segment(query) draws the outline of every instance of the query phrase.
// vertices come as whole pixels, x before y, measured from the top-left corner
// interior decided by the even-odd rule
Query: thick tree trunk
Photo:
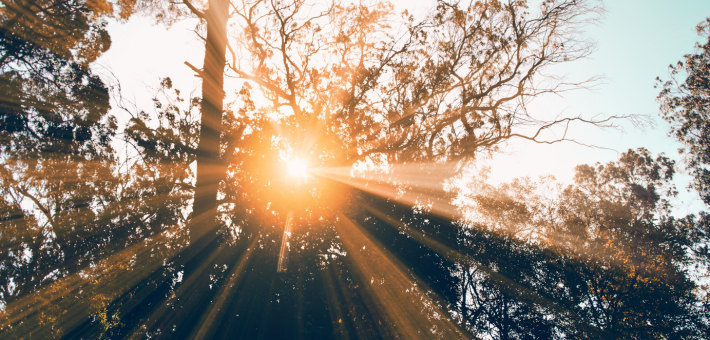
[[[207,25],[207,33],[206,37],[202,89],[201,124],[200,137],[197,152],[197,164],[196,183],[190,232],[190,237],[193,241],[198,239],[206,233],[215,229],[216,225],[215,216],[217,205],[217,195],[219,183],[224,168],[220,159],[220,137],[222,130],[221,122],[224,96],[223,84],[227,38],[227,23],[229,7],[229,0],[209,0],[209,8],[205,14]]]

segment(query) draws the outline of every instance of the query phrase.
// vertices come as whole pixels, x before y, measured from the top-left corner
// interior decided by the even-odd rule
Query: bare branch
[[[182,3],[186,5],[192,13],[201,19],[206,20],[206,17],[204,13],[195,8],[189,0],[182,0]]]
[[[197,75],[195,76],[203,78],[205,78],[204,73],[203,71],[197,68],[190,63],[186,61],[185,60],[184,64],[191,68]]]

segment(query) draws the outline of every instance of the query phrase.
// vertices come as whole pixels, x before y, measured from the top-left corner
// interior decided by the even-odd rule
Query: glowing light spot
[[[295,177],[299,177],[306,178],[308,173],[307,169],[307,165],[304,160],[298,159],[293,159],[287,163],[287,170],[290,175]]]

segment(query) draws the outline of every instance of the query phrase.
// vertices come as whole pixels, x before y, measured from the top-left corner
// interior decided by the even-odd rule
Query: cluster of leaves
[[[674,172],[673,161],[661,155],[654,159],[646,149],[625,152],[617,162],[597,166],[581,165],[576,168],[575,184],[562,189],[543,179],[543,187],[551,188],[553,194],[541,195],[538,182],[522,180],[485,190],[476,190],[470,201],[477,212],[474,216],[486,216],[486,221],[478,219],[462,225],[460,242],[472,251],[471,262],[457,264],[453,273],[461,282],[456,310],[472,332],[484,335],[496,334],[496,338],[519,338],[529,334],[537,338],[569,337],[577,338],[662,338],[670,336],[701,337],[707,330],[705,304],[698,295],[696,283],[691,280],[688,268],[699,261],[695,247],[707,242],[708,225],[705,219],[697,220],[693,215],[678,220],[671,216],[668,200],[675,195],[671,180]]]
[[[124,294],[134,294],[135,285],[144,280],[159,286],[173,279],[183,264],[170,261],[187,243],[185,226],[189,213],[187,209],[192,199],[192,180],[194,176],[190,168],[194,153],[196,124],[191,113],[199,104],[199,100],[191,99],[186,110],[181,110],[176,103],[183,102],[178,91],[172,91],[169,80],[164,80],[159,95],[170,91],[175,103],[164,105],[156,99],[158,128],[152,129],[146,126],[152,122],[143,111],[130,121],[124,132],[127,145],[140,148],[139,161],[129,158],[120,163],[110,142],[116,128],[114,120],[105,118],[109,104],[102,106],[100,101],[72,102],[97,109],[104,119],[93,121],[84,139],[79,139],[81,111],[77,110],[71,120],[62,124],[70,129],[68,134],[52,135],[51,125],[25,137],[22,130],[13,132],[7,140],[13,142],[5,147],[13,152],[4,155],[2,183],[4,202],[2,229],[3,250],[2,267],[4,313],[11,317],[1,327],[9,334],[30,334],[46,337],[70,336],[66,332],[80,330],[85,319],[75,319],[76,315],[93,315],[92,336],[112,336],[124,325],[119,318],[120,297]],[[154,276],[133,275],[134,272],[154,273]],[[49,118],[58,112],[47,110]],[[28,127],[37,128],[38,123],[29,123]],[[29,203],[36,213],[25,208]],[[27,110],[38,110],[27,105]]]
[[[670,65],[671,80],[663,83],[658,79],[659,85],[663,88],[658,97],[663,118],[671,124],[670,134],[684,144],[687,148],[685,152],[685,161],[694,178],[693,188],[697,190],[705,204],[710,205],[710,171],[707,166],[710,162],[710,146],[708,142],[710,135],[710,112],[708,108],[710,104],[710,36],[710,19],[696,26],[699,34],[708,38],[705,43],[696,45],[697,53],[685,55],[685,62],[680,61],[675,65]],[[677,79],[684,74],[685,79]]]
[[[356,202],[369,208],[354,213],[362,224],[411,271],[412,277],[423,280],[434,295],[443,297],[453,318],[476,337],[498,339],[603,338],[655,339],[672,337],[703,338],[708,334],[707,301],[693,277],[694,266],[708,261],[704,252],[708,230],[707,217],[690,215],[683,218],[672,217],[668,202],[676,195],[672,183],[674,163],[662,154],[654,158],[646,149],[626,151],[616,163],[577,166],[574,184],[563,188],[548,177],[536,182],[526,178],[494,186],[477,177],[473,180],[463,210],[466,220],[455,222],[381,198],[362,194]]]
[[[119,5],[119,18],[126,19],[132,12],[133,1],[121,1],[115,4],[103,1],[5,1],[0,9],[0,194],[1,207],[0,236],[2,247],[0,258],[0,310],[4,320],[0,326],[3,336],[14,337],[36,336],[45,338],[66,336],[65,332],[76,325],[75,315],[93,314],[109,329],[118,325],[117,315],[106,315],[107,307],[124,289],[122,276],[137,268],[155,270],[159,268],[150,258],[160,252],[169,252],[172,240],[161,232],[177,227],[174,210],[167,213],[152,194],[164,189],[144,175],[133,177],[119,171],[120,166],[112,142],[118,128],[116,119],[108,114],[110,108],[108,87],[88,66],[111,45],[104,19],[114,16],[113,7]]]

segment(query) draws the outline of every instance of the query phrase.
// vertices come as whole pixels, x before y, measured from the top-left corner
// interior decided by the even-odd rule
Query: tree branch
[[[194,15],[201,19],[206,20],[206,17],[204,13],[195,8],[189,0],[182,0],[183,4],[185,4]]]

